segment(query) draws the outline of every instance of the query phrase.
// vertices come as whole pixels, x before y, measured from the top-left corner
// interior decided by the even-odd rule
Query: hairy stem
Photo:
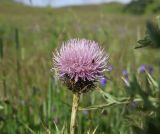
[[[70,134],[75,134],[76,122],[76,118],[79,104],[80,94],[78,93],[74,93],[73,96],[72,109],[71,117],[70,128]]]

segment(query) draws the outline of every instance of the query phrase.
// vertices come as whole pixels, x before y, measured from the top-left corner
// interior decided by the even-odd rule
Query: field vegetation
[[[76,7],[68,7],[56,9],[50,7],[44,8],[35,8],[26,6],[9,1],[2,0],[0,3],[0,134],[42,134],[69,133],[69,128],[72,98],[72,94],[55,76],[51,69],[53,65],[52,59],[52,55],[56,48],[59,48],[63,41],[73,38],[84,38],[96,41],[105,48],[105,50],[110,56],[110,62],[113,66],[113,70],[105,75],[109,78],[105,87],[101,87],[103,91],[111,95],[116,99],[125,97],[136,96],[140,94],[137,90],[141,90],[138,83],[141,83],[145,89],[150,89],[147,95],[153,97],[158,96],[154,88],[147,85],[146,80],[147,75],[144,73],[138,73],[137,69],[143,64],[150,65],[154,68],[153,78],[159,79],[160,70],[160,60],[159,50],[146,48],[142,49],[134,49],[137,44],[137,40],[144,38],[146,27],[146,21],[151,20],[157,22],[155,14],[134,15],[124,12],[123,5],[115,3],[103,5]],[[149,130],[155,130],[154,134],[158,134],[159,130],[154,128],[160,126],[158,118],[154,113],[150,103],[135,102],[130,101],[125,104],[116,104],[95,110],[83,110],[79,111],[77,133],[84,134],[90,133],[105,134],[123,134],[144,133],[151,134]],[[106,98],[96,90],[83,95],[80,102],[80,107],[87,107],[91,105],[96,105],[100,106],[106,103]],[[128,70],[129,76],[132,82],[132,88],[127,88],[122,78],[124,69]],[[153,124],[148,127],[151,119]]]

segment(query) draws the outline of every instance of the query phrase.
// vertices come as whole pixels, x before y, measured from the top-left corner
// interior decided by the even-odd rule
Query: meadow
[[[147,20],[156,20],[156,15],[142,15],[138,16],[122,12],[122,5],[103,5],[95,6],[69,7],[58,9],[53,9],[49,7],[45,8],[34,8],[3,1],[5,2],[0,3],[0,134],[42,134],[69,133],[69,128],[72,98],[72,92],[67,89],[61,82],[57,80],[51,69],[53,65],[52,56],[55,49],[61,45],[63,41],[73,38],[84,38],[96,41],[105,48],[105,50],[110,56],[110,62],[114,69],[110,72],[106,73],[106,75],[109,79],[106,86],[102,87],[104,91],[112,95],[116,98],[129,96],[126,86],[122,79],[122,71],[126,68],[129,72],[130,77],[136,75],[143,85],[146,77],[146,74],[138,74],[137,69],[143,64],[152,65],[154,69],[153,76],[155,78],[159,78],[159,61],[160,57],[158,49],[134,49],[137,44],[137,40],[143,38],[145,31],[145,25]],[[131,103],[126,104],[114,105],[94,110],[83,110],[79,111],[77,133],[82,134],[89,134],[93,133],[102,134],[125,134],[144,133],[147,129],[144,124],[149,117],[152,116],[151,112],[141,107],[141,103],[135,107]],[[80,106],[83,107],[87,107],[91,105],[99,105],[107,103],[104,97],[96,91],[86,93],[81,97]],[[136,92],[136,85],[132,90]],[[155,125],[159,126],[160,124],[158,123]]]

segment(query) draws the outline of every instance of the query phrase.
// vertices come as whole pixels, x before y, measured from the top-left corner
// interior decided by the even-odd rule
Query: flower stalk
[[[80,97],[80,93],[73,93],[73,97],[72,108],[71,118],[70,127],[70,134],[75,134],[76,122],[77,113],[79,104]]]

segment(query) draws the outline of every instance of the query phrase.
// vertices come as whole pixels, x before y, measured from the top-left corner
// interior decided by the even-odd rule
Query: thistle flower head
[[[78,92],[81,90],[84,90],[85,87],[86,89],[85,91],[89,88],[93,87],[94,83],[97,79],[102,77],[104,72],[110,70],[108,64],[108,57],[95,41],[88,40],[84,39],[72,39],[68,41],[64,43],[63,43],[59,51],[56,52],[53,57],[54,64],[54,68],[57,72],[59,78],[63,80],[71,90]]]

